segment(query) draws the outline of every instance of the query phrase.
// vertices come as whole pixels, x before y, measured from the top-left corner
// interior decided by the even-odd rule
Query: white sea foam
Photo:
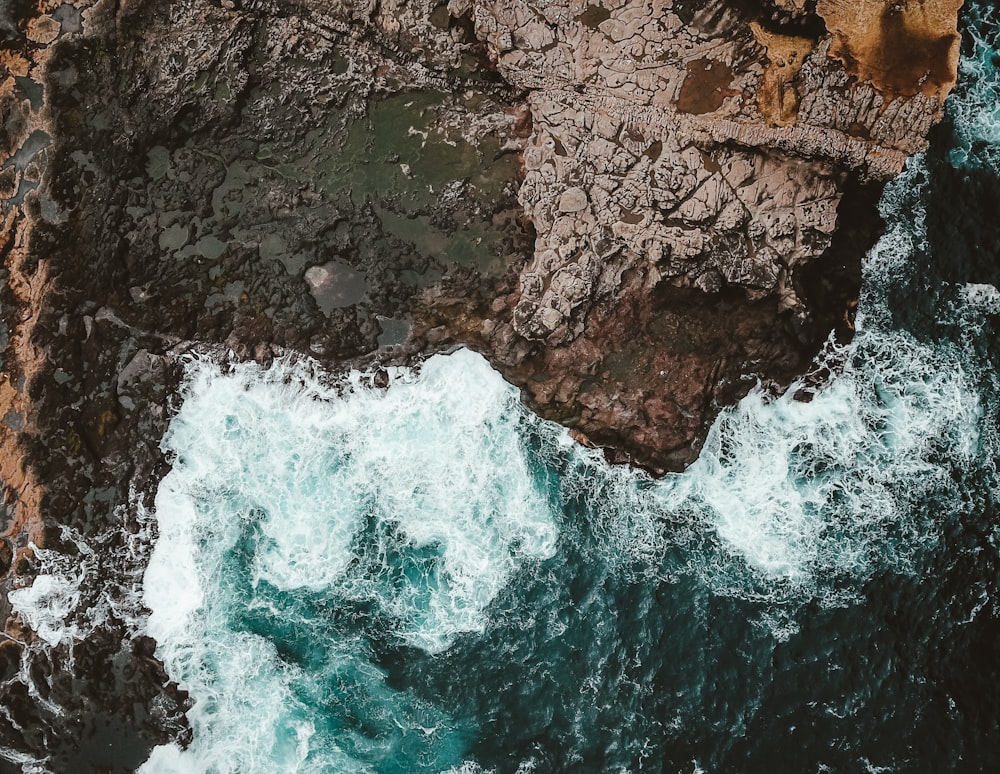
[[[267,372],[253,365],[236,366],[228,375],[208,361],[192,361],[185,401],[163,444],[177,457],[155,501],[159,538],[145,575],[144,596],[152,611],[148,628],[169,671],[197,700],[189,715],[196,734],[191,749],[158,748],[144,771],[208,770],[241,771],[355,770],[363,767],[346,753],[309,747],[316,728],[292,686],[305,679],[298,666],[281,661],[269,640],[226,628],[232,594],[222,567],[252,524],[258,531],[250,583],[289,592],[332,593],[342,603],[374,603],[392,624],[399,639],[433,654],[444,649],[460,634],[484,629],[488,605],[522,565],[552,556],[558,535],[551,513],[529,470],[515,423],[521,415],[517,395],[477,356],[465,351],[428,361],[419,376],[398,372],[389,391],[365,389],[356,375],[344,394],[318,384],[305,367],[279,363]],[[345,668],[369,670],[351,653],[356,644],[330,643],[332,654],[341,647]],[[431,560],[414,560],[403,573],[391,556],[411,551]],[[369,690],[379,692],[380,675],[369,675]]]
[[[977,452],[978,429],[982,414],[976,390],[968,382],[959,364],[902,334],[883,333],[861,362],[852,362],[835,382],[808,402],[794,401],[791,391],[774,400],[755,392],[714,424],[699,458],[684,475],[691,490],[683,492],[683,501],[701,503],[703,515],[730,549],[767,578],[813,582],[829,571],[865,578],[875,567],[896,566],[899,570],[917,543],[934,538],[934,526],[913,510],[915,494],[947,482],[951,465],[967,461]],[[668,508],[680,505],[668,496]],[[949,449],[942,459],[940,447]]]
[[[519,435],[529,423],[547,434],[554,449],[567,450],[564,431],[528,416],[510,387],[476,354],[462,352],[429,360],[419,376],[399,372],[388,391],[370,391],[356,384],[342,395],[323,387],[300,368],[279,364],[268,372],[247,364],[225,374],[209,361],[192,362],[185,403],[164,443],[178,458],[161,485],[156,505],[160,536],[144,580],[145,599],[153,611],[148,625],[168,670],[197,701],[189,716],[196,733],[190,750],[158,747],[143,771],[320,771],[319,759],[341,771],[364,770],[363,763],[326,738],[321,749],[310,744],[318,732],[297,686],[310,679],[298,666],[283,662],[267,639],[226,628],[233,587],[223,577],[225,561],[252,522],[261,534],[252,563],[251,586],[265,583],[290,592],[336,590],[338,600],[376,603],[408,644],[433,653],[448,647],[459,633],[484,630],[490,603],[524,563],[544,560],[556,551],[557,517],[532,476]],[[786,594],[799,588],[837,602],[834,592],[821,586],[830,575],[861,580],[877,567],[902,568],[913,549],[935,538],[935,523],[913,509],[914,501],[948,478],[948,465],[976,455],[981,408],[957,361],[899,334],[880,333],[830,387],[806,402],[753,394],[717,420],[699,460],[685,473],[655,482],[624,468],[609,468],[594,451],[573,447],[561,496],[588,500],[598,541],[611,564],[616,553],[655,564],[669,547],[696,534],[717,536],[687,566],[719,593]],[[396,542],[435,553],[435,566],[390,579]],[[352,669],[368,669],[350,644],[330,642],[329,651]],[[374,669],[371,690],[387,691]],[[392,529],[371,531],[371,519]]]
[[[1000,163],[1000,71],[997,64],[1000,48],[994,34],[997,28],[998,10],[987,3],[975,3],[968,11],[969,18],[976,21],[965,30],[971,41],[972,54],[960,57],[959,68],[960,81],[957,91],[948,98],[948,111],[954,117],[955,145],[950,154],[951,162],[957,167],[975,167],[989,165],[996,169]]]
[[[926,248],[924,158],[917,155],[887,191],[880,204],[888,229],[864,261],[865,290],[859,307],[857,337],[847,349],[831,353],[847,363],[834,381],[806,402],[794,400],[797,384],[776,400],[755,390],[735,407],[722,413],[711,429],[699,459],[681,476],[662,482],[662,509],[697,513],[721,538],[724,546],[765,580],[765,587],[711,564],[703,575],[712,588],[769,595],[786,593],[786,587],[765,588],[768,579],[808,589],[834,604],[843,597],[828,580],[849,575],[857,584],[879,567],[905,571],[916,549],[937,539],[940,521],[929,517],[917,503],[937,489],[947,488],[953,468],[966,465],[980,452],[983,412],[976,383],[964,369],[962,352],[954,346],[924,344],[906,332],[894,328],[886,300],[886,287],[905,280],[916,270],[912,260]],[[954,312],[966,316],[969,329],[981,324],[993,296],[985,288],[968,288],[966,301],[978,301]]]
[[[79,582],[77,578],[46,574],[39,574],[34,580],[31,586],[11,591],[9,597],[12,607],[28,624],[36,634],[51,646],[70,641],[78,637],[77,627],[68,620],[80,603]]]
[[[991,284],[979,283],[967,283],[961,287],[961,294],[965,304],[983,312],[993,315],[1000,314],[1000,289]]]
[[[18,613],[39,637],[51,647],[66,645],[72,654],[72,645],[114,616],[123,621],[134,622],[137,599],[124,595],[118,600],[108,589],[91,599],[88,605],[82,605],[85,584],[99,583],[99,558],[93,547],[74,530],[62,527],[61,539],[75,546],[75,554],[31,546],[39,571],[30,585],[10,591],[8,597],[13,610]]]
[[[51,769],[46,766],[44,760],[35,757],[29,754],[18,751],[14,749],[0,746],[0,760],[19,766],[21,774],[50,774]]]

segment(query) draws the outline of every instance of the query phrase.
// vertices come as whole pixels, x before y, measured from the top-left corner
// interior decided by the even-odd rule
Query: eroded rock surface
[[[523,153],[525,176],[518,198],[537,232],[534,254],[520,274],[510,322],[490,320],[486,346],[542,412],[558,417],[601,442],[621,447],[654,469],[679,466],[691,460],[714,408],[733,399],[732,384],[772,379],[782,383],[803,366],[832,327],[848,328],[859,258],[875,235],[872,204],[880,182],[898,173],[906,157],[922,148],[955,77],[957,3],[844,3],[746,3],[655,0],[599,3],[521,1],[453,3],[451,9],[470,9],[501,75],[528,91],[534,131]],[[702,368],[694,368],[681,338],[656,335],[657,319],[697,306],[682,289],[693,289],[705,309],[723,309],[753,323],[734,343],[699,348]],[[869,225],[854,232],[851,257],[833,239],[844,208]],[[612,317],[634,321],[621,332],[622,345],[609,345],[599,310],[620,308]],[[636,362],[660,364],[615,377],[621,347],[641,349]],[[903,37],[931,40],[930,28],[938,38],[911,62],[901,48]],[[814,261],[848,282],[816,287]],[[727,324],[701,319],[693,337],[725,331]],[[881,36],[866,35],[868,17],[882,21]],[[890,60],[887,49],[909,64],[906,73]]]
[[[801,373],[831,330],[849,336],[861,256],[878,232],[875,204],[880,187],[925,140],[954,79],[957,1],[840,3],[836,0],[601,0],[449,0],[196,2],[192,0],[19,0],[0,9],[0,208],[5,353],[0,391],[0,468],[8,513],[0,549],[5,592],[0,602],[7,637],[0,645],[6,714],[0,717],[3,744],[53,765],[109,766],[100,743],[80,754],[79,739],[111,739],[116,760],[141,760],[150,744],[183,736],[185,701],[136,627],[141,605],[99,606],[133,593],[152,535],[147,509],[166,463],[159,450],[183,356],[193,349],[264,361],[288,351],[318,358],[332,369],[379,362],[413,362],[433,351],[465,343],[484,352],[537,410],[572,427],[578,438],[608,447],[613,458],[661,471],[690,463],[714,414],[760,381],[780,387]],[[84,567],[73,622],[83,639],[48,643],[12,612],[5,593],[74,565]],[[902,42],[915,45],[920,57],[897,57]]]
[[[830,54],[841,60],[850,74],[862,81],[869,82],[885,97],[911,97],[918,94],[937,97],[947,93],[955,84],[961,39],[953,23],[963,0],[908,0],[901,2],[834,0],[818,0],[816,9],[833,36]]]

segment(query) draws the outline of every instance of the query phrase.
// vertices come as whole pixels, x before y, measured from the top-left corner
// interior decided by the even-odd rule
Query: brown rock
[[[13,551],[9,542],[5,539],[0,538],[0,576],[5,575],[11,567],[13,560]]]
[[[858,79],[872,83],[879,92],[888,98],[909,97],[919,94],[944,100],[956,82],[960,43],[956,18],[964,0],[817,0],[817,11],[835,38],[829,53],[843,62],[847,71]]]
[[[48,44],[52,42],[59,36],[61,29],[61,24],[49,15],[43,15],[32,18],[28,22],[26,28],[26,36],[31,42],[42,44]]]
[[[677,109],[681,112],[696,115],[712,113],[722,107],[727,96],[734,96],[739,93],[730,90],[733,76],[732,70],[726,63],[710,58],[702,58],[685,63],[686,74],[677,98]]]
[[[627,448],[630,457],[657,468],[690,461],[700,433],[718,406],[738,396],[750,373],[780,383],[808,360],[812,351],[841,317],[852,288],[836,303],[813,306],[808,294],[813,263],[831,249],[845,190],[858,191],[858,180],[885,180],[899,172],[907,155],[925,147],[927,131],[941,113],[941,99],[953,81],[956,63],[951,48],[942,59],[933,45],[919,44],[927,55],[907,72],[895,68],[890,51],[873,60],[876,49],[929,40],[953,40],[957,2],[905,2],[899,14],[886,16],[887,3],[819,2],[831,34],[825,34],[806,0],[763,3],[758,11],[722,0],[695,4],[632,0],[606,7],[556,0],[545,4],[546,35],[525,34],[525,21],[542,13],[533,0],[480,0],[474,3],[477,35],[486,42],[501,75],[529,93],[533,132],[523,153],[525,177],[518,197],[537,234],[534,255],[523,268],[509,321],[491,319],[484,347],[541,412],[579,428],[596,442]],[[695,301],[757,323],[759,328],[705,338],[691,351],[680,339],[647,333],[657,326],[654,299],[667,299],[713,331],[720,324],[701,318]],[[668,358],[656,379],[644,368],[603,367],[603,355],[620,351],[627,340],[635,364]],[[726,342],[742,335],[752,337],[735,353]],[[625,325],[624,308],[649,310]],[[867,222],[877,222],[872,200],[867,199]],[[872,239],[874,226],[858,231]]]
[[[758,22],[752,22],[750,27],[756,41],[765,48],[768,64],[757,99],[758,108],[765,119],[774,126],[787,126],[796,123],[799,99],[794,81],[803,63],[814,47],[816,42],[808,38],[775,34],[765,30]]]

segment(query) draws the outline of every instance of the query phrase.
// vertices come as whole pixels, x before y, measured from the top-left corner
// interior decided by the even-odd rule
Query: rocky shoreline
[[[0,15],[0,246],[6,343],[1,384],[0,471],[8,515],[0,548],[2,639],[0,664],[7,714],[0,718],[2,746],[59,764],[83,759],[100,768],[106,749],[79,751],[80,738],[114,739],[115,761],[142,761],[150,745],[185,734],[185,698],[154,660],[154,644],[136,630],[126,598],[137,589],[151,526],[141,518],[167,465],[158,445],[173,410],[182,356],[196,348],[263,362],[283,353],[307,354],[332,369],[408,362],[463,344],[484,353],[538,413],[568,425],[581,441],[608,448],[608,457],[661,473],[690,463],[716,413],[760,382],[779,390],[803,374],[829,335],[850,337],[862,255],[878,236],[877,195],[909,155],[922,149],[956,76],[957,0],[846,3],[841,0],[581,2],[360,2],[21,1]],[[101,559],[84,581],[75,615],[87,638],[52,644],[12,613],[7,593],[27,586],[56,554],[83,563],[81,544],[99,552]],[[122,598],[99,623],[92,613],[107,596]]]

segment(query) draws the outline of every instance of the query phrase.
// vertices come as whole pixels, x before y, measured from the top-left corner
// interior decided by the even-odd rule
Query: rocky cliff
[[[596,5],[514,2],[467,6],[503,78],[526,91],[534,129],[523,155],[525,174],[518,198],[536,231],[535,249],[506,304],[513,310],[509,322],[487,322],[487,348],[539,409],[575,426],[599,444],[613,446],[657,470],[691,461],[708,421],[757,379],[784,384],[804,366],[831,329],[849,330],[860,256],[874,238],[874,199],[879,183],[899,172],[906,156],[920,150],[955,78],[959,41],[955,26],[959,2],[774,4],[717,2],[655,2]]]
[[[152,529],[143,514],[165,465],[159,448],[182,355],[195,347],[265,361],[277,353],[306,353],[335,370],[363,363],[412,362],[433,351],[465,343],[484,352],[537,410],[572,427],[579,437],[659,473],[693,460],[711,418],[757,383],[781,387],[803,373],[828,335],[850,336],[861,256],[879,232],[875,204],[881,186],[921,147],[955,78],[959,42],[956,0],[842,2],[838,0],[481,1],[178,0],[19,0],[0,9],[0,191],[5,349],[0,387],[0,462],[7,516],[0,557],[7,592],[58,566],[80,581],[76,608],[64,612],[85,638],[50,641],[14,615],[4,593],[0,670],[7,711],[0,719],[3,745],[60,765],[83,759],[98,767],[108,738],[117,760],[141,761],[149,744],[184,733],[184,698],[158,666],[132,600]],[[102,739],[82,753],[79,739]]]

